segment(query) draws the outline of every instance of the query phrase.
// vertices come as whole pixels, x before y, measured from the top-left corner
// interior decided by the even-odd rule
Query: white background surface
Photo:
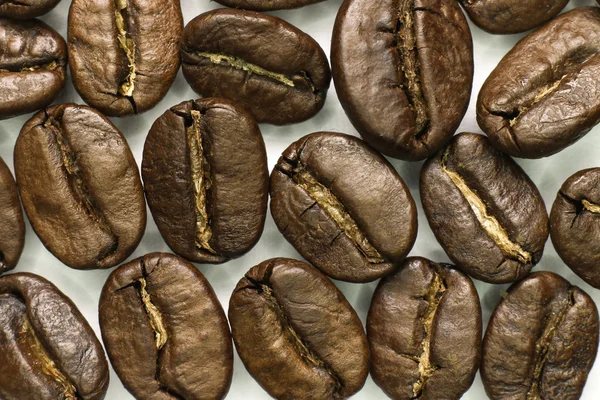
[[[100,338],[97,313],[98,300],[103,285],[111,270],[81,271],[69,269],[47,251],[27,223],[26,245],[19,264],[14,272],[34,272],[50,280],[75,302]],[[600,127],[597,127],[576,144],[551,157],[540,160],[517,160],[541,191],[549,211],[559,188],[568,177],[581,169],[600,166]],[[212,284],[226,312],[230,295],[237,282],[249,268],[266,259],[279,256],[301,259],[300,255],[283,239],[269,214],[264,232],[258,244],[245,256],[222,265],[197,265]],[[334,131],[357,135],[339,104],[332,82],[325,106],[317,116],[302,124],[280,127],[261,125],[268,152],[269,169],[273,167],[282,151],[290,144],[306,134],[316,131]],[[485,79],[502,57],[523,35],[496,36],[487,34],[470,23],[474,41],[475,73],[471,103],[459,131],[480,132],[475,120],[475,103],[478,92]],[[152,122],[172,105],[198,97],[187,84],[180,72],[168,95],[152,110],[138,116],[112,120],[126,136],[139,166],[141,160],[144,141]],[[315,38],[329,55],[332,28],[341,0],[330,0],[295,10],[269,13],[283,18]],[[450,262],[429,229],[421,205],[418,187],[418,178],[422,162],[413,163],[391,160],[407,184],[418,206],[419,218],[418,238],[410,256],[423,256],[435,261]],[[267,399],[267,395],[246,371],[236,354],[233,380],[228,399]],[[600,306],[600,292],[585,283],[563,264],[548,240],[543,258],[535,270],[550,270],[558,273],[587,292]],[[372,295],[377,283],[355,284],[336,282],[364,323]],[[32,115],[27,115],[0,122],[0,155],[13,170],[13,148],[21,127]],[[149,212],[148,223],[144,239],[129,260],[154,251],[169,251],[157,230]],[[500,293],[509,285],[492,285],[475,281],[481,300],[485,327],[493,309],[500,299]],[[64,0],[52,12],[41,18],[66,38],[69,0]],[[207,0],[181,0],[185,24],[201,13],[221,6]],[[600,362],[597,362],[590,375],[582,398],[588,400],[600,398]],[[111,381],[106,400],[125,400],[132,399],[111,369]],[[385,395],[369,378],[364,387],[353,399],[386,399]],[[469,400],[487,399],[478,373],[472,388],[462,398]],[[84,104],[69,81],[66,88],[55,103],[72,102]],[[565,10],[579,6],[596,5],[595,0],[573,0]]]

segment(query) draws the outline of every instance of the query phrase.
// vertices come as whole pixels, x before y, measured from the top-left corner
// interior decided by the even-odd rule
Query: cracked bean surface
[[[595,360],[598,347],[598,312],[592,299],[583,291],[552,272],[536,272],[510,287],[508,293],[496,308],[491,317],[484,339],[481,375],[488,396],[493,400],[531,400],[554,399],[575,400],[580,398],[589,372]]]
[[[527,275],[533,266],[540,260],[548,234],[548,217],[543,200],[537,188],[525,173],[511,158],[496,150],[485,136],[471,133],[462,133],[455,136],[448,145],[425,163],[421,172],[420,189],[423,206],[429,224],[438,241],[459,269],[477,279],[492,283],[504,283],[516,281]]]
[[[188,23],[183,32],[181,44],[182,68],[185,78],[194,91],[205,97],[225,97],[250,111],[257,121],[280,125],[301,122],[313,116],[323,107],[331,78],[330,70],[326,55],[317,42],[305,33],[280,18],[251,11],[220,9],[201,14]]]
[[[179,44],[183,27],[183,20],[179,0],[73,0],[69,13],[68,35],[70,68],[74,86],[85,102],[109,116],[124,116],[141,113],[152,108],[164,97],[174,81],[180,65]]]
[[[558,192],[550,214],[550,234],[553,245],[561,259],[580,277],[589,284],[600,289],[600,221],[600,168],[593,168],[579,171],[565,181]]]
[[[72,268],[81,269],[110,268],[127,258],[137,246],[145,230],[146,218],[145,200],[137,166],[126,140],[118,129],[107,119],[91,108],[68,104],[48,108],[34,115],[24,126],[17,140],[14,156],[16,178],[24,208],[34,230],[44,245],[61,261]]]
[[[230,387],[233,369],[233,345],[225,314],[209,282],[192,264],[177,256],[165,253],[150,253],[117,268],[109,277],[102,291],[99,307],[100,325],[102,335],[111,363],[126,389],[137,398],[161,400],[217,400],[225,397]]]
[[[102,400],[106,393],[109,381],[108,365],[102,347],[92,329],[73,303],[51,283],[36,275],[27,273],[17,273],[0,278],[0,334],[2,338],[0,342],[0,397],[4,399],[69,400]]]
[[[0,0],[0,17],[7,17],[12,19],[25,20],[32,19],[47,13],[55,7],[61,0]]]
[[[25,227],[21,205],[17,187],[14,179],[8,167],[0,156],[0,274],[15,268],[23,250],[25,239]]]
[[[64,87],[66,78],[67,54],[67,47],[63,38],[49,26],[39,20],[23,21],[16,21],[0,17],[0,120],[36,111],[52,103]]]
[[[458,400],[472,384],[480,362],[482,325],[479,297],[471,280],[452,266],[435,263],[423,258],[412,257],[405,260],[397,271],[381,280],[373,296],[367,320],[367,333],[371,351],[371,374],[375,382],[390,398],[398,400],[429,399]]]
[[[580,7],[561,15],[524,38],[504,57],[483,84],[477,102],[477,120],[479,125],[498,149],[513,156],[527,158],[539,158],[552,155],[575,143],[592,129],[600,120],[600,9],[596,7]]]
[[[234,342],[238,353],[247,370],[272,397],[279,399],[306,399],[323,400],[344,399],[351,396],[362,388],[368,374],[369,348],[362,325],[357,315],[343,295],[327,277],[306,263],[290,259],[277,258],[265,261],[251,269],[239,282],[230,298],[229,315]]]
[[[271,213],[278,228],[289,242],[299,251],[301,255],[327,275],[336,279],[354,282],[365,282],[377,279],[390,272],[408,253],[416,240],[417,226],[416,207],[409,191],[402,179],[387,160],[360,139],[345,134],[326,132],[318,132],[306,136],[289,146],[283,153],[271,174]]]
[[[443,146],[456,131],[468,107],[473,77],[473,55],[471,34],[466,20],[455,0],[346,0],[339,10],[333,32],[331,55],[333,76],[337,94],[348,117],[363,139],[385,155],[406,160],[420,160],[431,156]]]
[[[258,126],[249,113],[228,100],[213,98],[205,98],[184,102],[171,108],[155,121],[147,137],[143,152],[142,173],[148,203],[158,228],[165,241],[174,252],[190,261],[206,263],[222,263],[242,255],[251,249],[261,236],[266,218],[268,193],[268,171],[266,149]]]

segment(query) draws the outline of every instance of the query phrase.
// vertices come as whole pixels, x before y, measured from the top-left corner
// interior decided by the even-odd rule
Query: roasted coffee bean
[[[452,266],[434,263],[424,258],[407,258],[397,272],[381,280],[374,294],[368,316],[367,331],[371,352],[371,376],[390,398],[399,400],[428,399],[458,400],[472,384],[480,362],[482,325],[479,297],[471,280]]]
[[[379,154],[358,138],[338,133],[318,132],[306,136],[289,146],[283,153],[271,175],[271,214],[280,231],[302,256],[326,274],[336,279],[353,282],[365,282],[377,279],[391,272],[407,255],[415,242],[417,231],[417,217],[415,203],[408,189],[394,168]]]
[[[47,13],[55,7],[61,0],[0,0],[0,17],[5,17],[22,20],[31,19]]]
[[[264,262],[250,269],[237,285],[230,299],[229,318],[237,351],[247,370],[272,397],[283,400],[292,399],[330,400],[347,398],[362,388],[368,374],[369,350],[367,340],[360,320],[343,295],[329,279],[308,264],[291,259],[275,258]]]
[[[468,108],[473,78],[473,54],[471,34],[466,20],[456,0],[345,0],[340,9],[334,26],[331,54],[335,87],[341,103],[352,124],[366,141],[385,155],[406,160],[421,160],[434,154],[453,136]]]
[[[70,65],[74,86],[85,102],[109,116],[125,116],[144,112],[152,108],[164,97],[171,86],[179,69],[180,63],[178,46],[183,26],[183,20],[179,0],[73,0],[69,12],[68,36]]]
[[[480,28],[488,32],[496,34],[507,34],[524,32],[548,21],[555,17],[566,5],[569,0],[530,0],[526,1],[520,0],[459,0],[472,21]]]
[[[107,363],[102,347],[92,329],[75,305],[51,283],[36,275],[27,273],[21,273],[0,277],[0,361],[0,399],[53,400],[59,399],[70,400],[102,400],[105,396],[109,382],[109,372]]]
[[[317,42],[305,33],[279,18],[251,11],[220,9],[202,14],[188,23],[184,30],[181,43],[181,50],[183,74],[193,90],[205,97],[224,97],[234,101],[251,112],[258,122],[265,122],[279,125],[300,122],[312,117],[323,107],[331,78],[327,57]]]
[[[565,279],[551,272],[538,272],[513,285],[505,298],[496,308],[490,320],[484,340],[481,376],[488,396],[493,400],[511,400],[516,399],[531,400],[546,399],[579,400],[589,372],[595,360],[598,347],[598,312],[592,299],[580,289],[569,284]]]
[[[229,328],[225,314],[210,284],[193,265],[179,257],[163,253],[152,253],[121,266],[110,275],[102,291],[99,307],[100,324],[102,335],[111,363],[126,389],[138,399],[172,400],[177,399],[223,399],[228,392],[232,377],[233,365],[233,348]]]
[[[580,277],[595,288],[600,288],[600,168],[593,168],[577,172],[564,182],[557,195],[550,214],[550,233],[553,244],[558,254],[567,265]]]
[[[523,39],[505,56],[483,85],[477,103],[477,120],[483,131],[487,133],[493,144],[503,152],[517,157],[538,158],[554,154],[577,141],[600,121],[600,21],[600,9],[596,7],[581,7],[560,16]]]
[[[268,193],[268,171],[266,149],[258,126],[249,113],[227,100],[207,98],[193,101],[186,101],[168,110],[154,123],[147,137],[143,155],[142,174],[149,206],[159,230],[167,243],[174,252],[194,262],[211,263],[221,263],[242,255],[255,245],[262,233],[266,216]]]
[[[423,207],[432,231],[450,258],[461,270],[478,279],[492,283],[506,283],[522,279],[540,259],[548,236],[548,218],[544,202],[537,188],[521,168],[509,157],[496,150],[485,136],[469,133],[461,133],[453,138],[447,147],[426,162],[421,172],[420,190]]]
[[[0,17],[0,120],[35,111],[48,105],[55,99],[64,86],[66,76],[67,54],[67,47],[63,38],[49,26],[39,20],[23,21],[14,21]]]
[[[234,8],[259,11],[267,11],[287,9],[293,9],[320,2],[325,0],[271,0],[267,1],[263,0],[214,0],[223,5]]]
[[[25,237],[25,227],[21,205],[16,184],[9,169],[0,156],[0,274],[12,269],[16,266],[23,250]]]
[[[33,228],[45,246],[61,261],[72,268],[81,269],[109,268],[121,262],[133,252],[142,238],[146,222],[146,210],[143,191],[137,166],[127,143],[121,132],[106,118],[91,108],[70,104],[49,107],[38,113],[27,122],[21,131],[16,143],[14,157],[16,177],[24,208]]]

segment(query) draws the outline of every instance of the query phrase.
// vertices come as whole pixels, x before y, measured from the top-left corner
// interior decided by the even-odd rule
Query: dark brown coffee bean
[[[505,56],[485,82],[479,94],[477,105],[477,120],[483,131],[487,133],[493,144],[503,152],[517,157],[534,158],[549,156],[571,145],[582,137],[600,121],[600,98],[597,94],[600,90],[600,9],[596,7],[581,7],[560,16],[523,39]]]
[[[24,246],[25,234],[25,227],[21,205],[16,184],[9,169],[0,156],[0,274],[5,272],[14,268],[18,262]]]
[[[268,260],[250,269],[237,285],[230,300],[229,315],[235,345],[238,353],[247,370],[272,397],[284,400],[298,399],[327,400],[348,398],[362,388],[368,374],[369,350],[367,340],[360,320],[343,295],[329,279],[308,264],[291,259],[278,258]]]
[[[459,0],[472,21],[479,27],[488,32],[496,34],[507,34],[524,32],[548,21],[555,17],[567,4],[569,0],[531,0],[527,1],[517,0]]]
[[[450,258],[461,270],[478,279],[492,283],[506,283],[522,279],[540,259],[548,236],[548,217],[542,197],[534,184],[520,167],[509,157],[496,150],[485,136],[469,133],[461,133],[453,138],[447,147],[426,162],[421,172],[420,190],[423,207],[432,231]]]
[[[105,396],[109,382],[109,370],[102,347],[88,323],[74,304],[50,282],[34,274],[21,273],[0,277],[0,359],[0,399],[69,400],[102,400]]]
[[[397,272],[381,280],[374,294],[368,316],[367,327],[368,338],[371,350],[371,373],[374,380],[390,398],[398,400],[431,399],[458,400],[471,385],[479,365],[481,353],[482,320],[478,294],[471,280],[450,265],[434,263],[424,258],[407,258]]]
[[[202,14],[190,21],[184,29],[181,44],[182,67],[185,78],[195,91],[205,97],[224,97],[234,101],[251,112],[258,122],[265,122],[279,125],[300,122],[312,117],[323,107],[331,78],[327,57],[317,42],[305,33],[279,18],[251,11],[220,9]]]
[[[163,253],[152,253],[119,267],[109,277],[103,289],[99,306],[100,325],[103,338],[111,363],[126,389],[138,399],[172,400],[177,399],[223,399],[228,392],[232,377],[233,365],[233,348],[229,328],[225,314],[209,282],[192,264],[176,256]]]
[[[308,5],[320,2],[325,0],[248,0],[214,0],[221,4],[229,7],[248,10],[263,11],[267,11],[299,8]]]
[[[227,100],[208,98],[184,102],[168,110],[153,124],[145,143],[142,167],[142,174],[149,206],[159,230],[167,243],[174,252],[194,262],[211,263],[221,263],[240,256],[252,248],[261,236],[266,216],[268,193],[268,171],[266,150],[258,125],[247,112]]]
[[[571,176],[564,182],[557,195],[550,214],[550,233],[553,244],[558,254],[567,265],[580,277],[595,288],[600,288],[600,168],[593,168],[580,171]]]
[[[5,17],[23,20],[31,19],[47,13],[55,7],[61,0],[2,0],[0,3],[0,17]]]
[[[0,120],[35,111],[48,105],[55,99],[64,86],[66,77],[67,49],[64,39],[55,31],[43,22],[37,20],[25,21],[14,21],[0,17]]]
[[[109,268],[121,262],[132,253],[140,241],[145,230],[146,218],[145,200],[137,166],[124,136],[109,120],[91,108],[70,104],[66,104],[49,108],[37,114],[25,124],[16,142],[14,157],[16,177],[24,208],[33,228],[45,246],[61,261],[72,268],[81,269]]]
[[[417,216],[414,200],[402,179],[388,161],[358,138],[338,133],[318,132],[306,136],[289,146],[283,153],[271,175],[271,214],[280,231],[302,256],[326,274],[336,279],[353,282],[365,282],[377,279],[389,273],[405,258],[415,242],[417,231]]]
[[[509,400],[518,399],[529,400],[546,399],[579,400],[589,372],[595,360],[598,347],[598,312],[592,299],[580,289],[569,284],[565,279],[551,272],[538,272],[511,286],[506,297],[496,308],[490,320],[484,339],[481,375],[488,396],[493,400]]]
[[[340,8],[333,31],[331,55],[335,87],[346,114],[363,139],[385,155],[408,160],[419,160],[431,156],[443,146],[456,131],[468,107],[473,79],[473,55],[471,34],[466,20],[455,0],[346,0]]]
[[[178,46],[183,26],[183,20],[179,0],[73,0],[69,13],[68,37],[69,47],[70,68],[74,86],[85,102],[109,116],[123,116],[140,113],[151,109],[164,97],[174,81],[180,65]]]

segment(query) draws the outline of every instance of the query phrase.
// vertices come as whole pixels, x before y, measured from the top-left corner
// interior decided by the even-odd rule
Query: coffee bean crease
[[[518,243],[512,241],[507,232],[497,219],[492,215],[490,215],[484,202],[475,191],[472,190],[462,176],[455,172],[450,170],[447,166],[447,159],[449,155],[450,148],[448,147],[443,156],[441,162],[441,169],[446,174],[461,193],[471,208],[481,226],[489,237],[493,240],[503,253],[510,257],[515,259],[522,263],[528,264],[532,262],[532,255],[521,247]]]
[[[128,74],[126,78],[119,88],[119,94],[130,98],[133,106],[133,92],[135,88],[136,71],[135,54],[135,42],[129,37],[127,20],[128,14],[127,8],[128,6],[128,0],[114,0],[115,6],[115,14],[117,30],[117,39],[122,50],[125,54],[128,64]]]
[[[149,319],[150,325],[154,331],[155,339],[155,343],[157,350],[162,350],[168,339],[168,335],[162,315],[158,308],[153,304],[151,296],[146,289],[147,283],[145,278],[138,279],[139,285],[135,285],[137,289]]]
[[[40,65],[26,66],[19,65],[19,66],[4,65],[0,69],[0,73],[29,72],[33,72],[43,70],[53,71],[60,67],[59,63],[55,60],[41,64]]]

